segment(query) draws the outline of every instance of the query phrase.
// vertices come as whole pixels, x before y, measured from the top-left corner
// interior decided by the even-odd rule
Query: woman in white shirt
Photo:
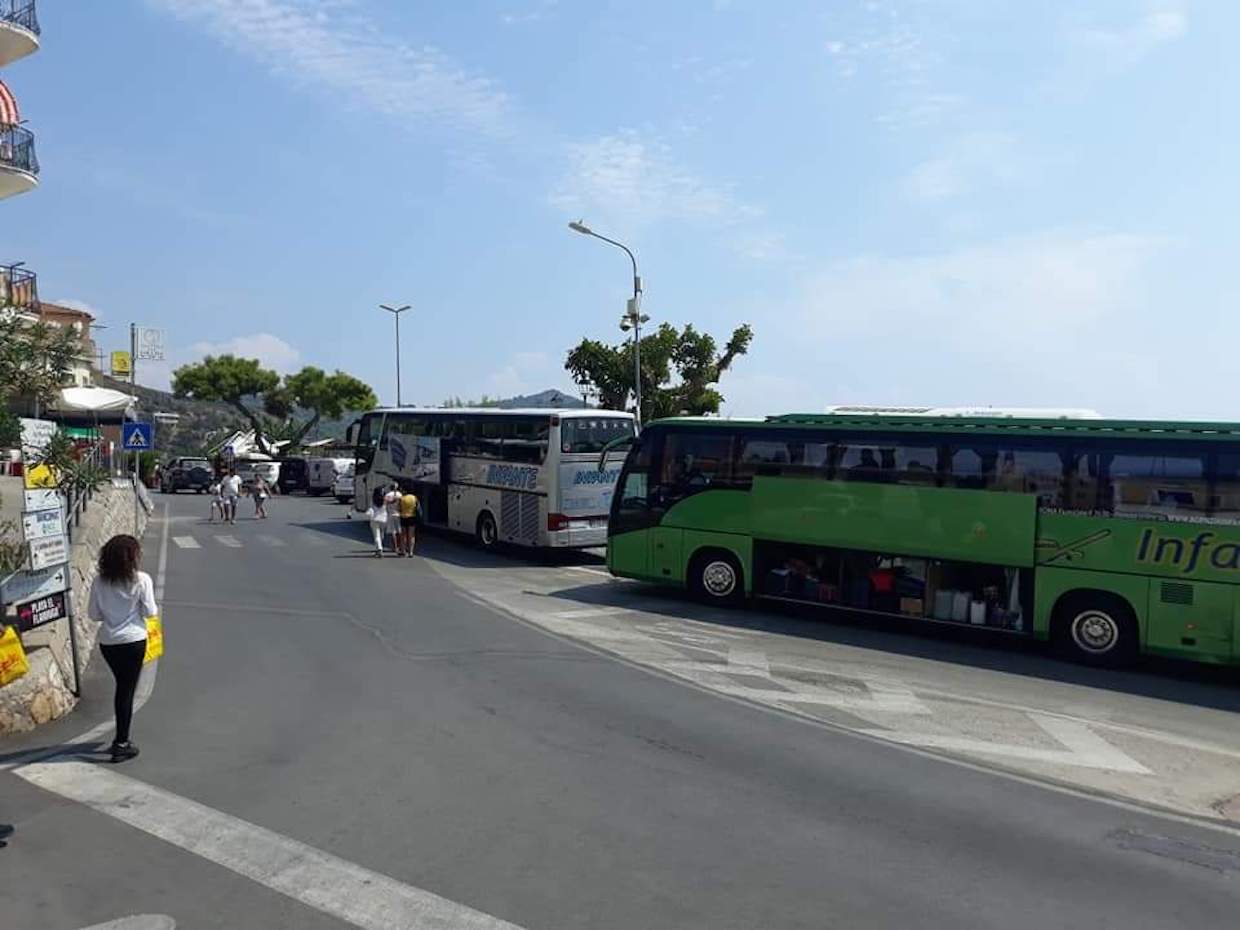
[[[134,698],[146,650],[146,618],[158,615],[151,576],[139,569],[141,550],[139,541],[131,535],[117,535],[108,540],[100,551],[97,576],[92,585],[87,616],[101,624],[99,639],[101,651],[116,681],[114,708],[116,720],[116,735],[110,749],[113,762],[120,762],[138,755],[138,747],[129,740]]]

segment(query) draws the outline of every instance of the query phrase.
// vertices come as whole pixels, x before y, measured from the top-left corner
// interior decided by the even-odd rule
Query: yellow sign
[[[111,356],[112,376],[127,376],[131,374],[131,359],[129,351],[112,351]]]
[[[44,463],[25,467],[24,476],[25,480],[24,484],[26,489],[47,488],[55,488],[58,484],[58,477],[53,469]]]

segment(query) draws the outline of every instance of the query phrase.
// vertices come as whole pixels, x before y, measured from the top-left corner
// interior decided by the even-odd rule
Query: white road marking
[[[181,549],[200,549],[201,547],[195,538],[191,536],[178,536],[172,538],[174,543]]]
[[[612,615],[625,612],[625,608],[612,606],[599,606],[601,607],[585,608],[554,612],[549,615],[557,619],[578,619],[582,618]]]
[[[168,544],[170,522],[169,517],[169,505],[166,501],[163,506],[163,522],[156,582],[155,593],[157,604],[163,597],[166,579]]]
[[[217,535],[213,538],[221,544],[227,547],[234,548],[240,548],[243,544],[235,537],[231,535]]]
[[[566,570],[586,573],[611,578],[610,572],[603,569],[585,566],[565,566]]]
[[[269,535],[260,535],[256,538],[266,545],[272,547],[282,547],[286,546],[286,542],[281,538]]]
[[[175,930],[177,921],[166,915],[134,915],[83,928],[83,930]]]
[[[730,671],[770,678],[770,672],[769,663],[765,652],[761,650],[732,647],[728,653],[728,665]]]
[[[254,881],[314,909],[366,930],[520,930],[515,925],[362,867],[256,825],[93,764],[68,761],[30,764],[14,772],[31,784],[87,806]]]
[[[1022,745],[998,743],[974,738],[935,734],[868,729],[859,731],[879,739],[918,747],[966,752],[1022,760],[1138,774],[1152,774],[1149,769],[1099,737],[1083,724],[1065,719],[1030,713],[1026,715],[1066,748],[1058,750]]]
[[[303,533],[298,536],[298,542],[305,545],[314,546],[322,546],[326,545],[326,541],[321,538],[317,533]],[[359,540],[362,538],[359,535]]]

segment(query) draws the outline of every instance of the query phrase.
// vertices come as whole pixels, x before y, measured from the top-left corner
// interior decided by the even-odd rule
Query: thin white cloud
[[[495,132],[505,128],[509,99],[489,78],[471,73],[434,46],[415,46],[393,39],[372,22],[352,12],[352,3],[328,0],[146,0],[153,8],[200,26],[222,42],[268,66],[273,73],[300,85],[316,86],[337,94],[339,107],[364,106],[396,119],[431,120],[458,127]]]
[[[1148,0],[1142,13],[1137,19],[1119,27],[1079,26],[1070,30],[1069,36],[1072,41],[1113,68],[1125,68],[1134,65],[1158,47],[1184,37],[1190,29],[1187,0]]]
[[[645,137],[635,131],[626,130],[587,141],[571,143],[566,147],[566,171],[550,197],[551,204],[559,210],[585,216],[599,216],[622,220],[629,226],[666,220],[736,220],[755,212],[735,200],[730,192],[700,178],[676,160],[668,146],[658,139]]]
[[[197,356],[231,354],[239,357],[257,359],[265,366],[282,374],[293,372],[301,363],[301,352],[279,337],[265,332],[239,336],[220,342],[200,342],[193,345],[190,350]]]
[[[1047,164],[1047,160],[1035,154],[1013,134],[1000,132],[973,132],[961,136],[946,144],[940,154],[917,165],[904,180],[904,191],[915,200],[929,202],[945,201],[982,189],[1002,187],[1030,178]]]

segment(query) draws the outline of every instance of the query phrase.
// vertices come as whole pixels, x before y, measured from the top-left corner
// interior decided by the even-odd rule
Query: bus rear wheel
[[[1137,620],[1127,602],[1116,595],[1100,592],[1081,592],[1064,597],[1056,608],[1052,630],[1053,639],[1059,651],[1074,661],[1098,667],[1119,667],[1130,663],[1136,658],[1139,648]]]
[[[695,555],[690,565],[688,581],[690,588],[698,598],[709,603],[733,606],[740,603],[744,596],[743,571],[737,559],[730,553],[720,550],[708,550]]]
[[[494,549],[498,542],[498,529],[493,515],[488,511],[484,511],[479,515],[476,525],[475,535],[479,546],[485,549]]]

